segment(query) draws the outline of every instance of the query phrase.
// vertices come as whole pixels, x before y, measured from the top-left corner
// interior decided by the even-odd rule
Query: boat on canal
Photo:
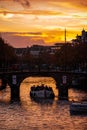
[[[87,114],[87,101],[82,101],[84,102],[75,102],[71,103],[70,108],[70,113],[73,114]]]
[[[52,99],[55,97],[55,96],[52,88],[47,86],[44,86],[43,84],[40,86],[32,86],[30,92],[30,97],[34,98],[43,99],[49,99],[47,98]]]

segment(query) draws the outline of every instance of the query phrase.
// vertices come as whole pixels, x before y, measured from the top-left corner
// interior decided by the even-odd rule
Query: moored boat
[[[73,102],[70,106],[70,113],[73,114],[87,114],[87,102]]]
[[[42,85],[40,86],[32,86],[30,92],[30,96],[33,98],[54,98],[55,96],[53,91],[51,87],[47,87],[47,86]]]

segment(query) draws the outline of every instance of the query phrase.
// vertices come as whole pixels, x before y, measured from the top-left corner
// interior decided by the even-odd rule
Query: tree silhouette
[[[0,40],[0,67],[5,67],[9,65],[7,64],[10,64],[14,62],[16,62],[17,56],[16,58],[15,52],[13,47],[6,43],[5,42],[1,37]]]

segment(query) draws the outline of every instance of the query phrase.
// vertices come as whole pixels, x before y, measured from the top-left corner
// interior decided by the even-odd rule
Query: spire
[[[86,31],[84,29],[84,27],[82,31]]]
[[[85,33],[85,29],[83,27],[82,34]]]
[[[64,33],[65,40],[65,44],[66,42],[66,27],[65,30],[65,35]]]

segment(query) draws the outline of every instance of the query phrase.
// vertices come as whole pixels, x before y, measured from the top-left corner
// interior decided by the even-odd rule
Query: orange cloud
[[[0,0],[0,31],[7,32],[18,32],[20,33],[9,34],[8,40],[13,38],[13,41],[12,40],[8,41],[11,43],[12,42],[18,43],[18,41],[21,43],[25,42],[35,44],[35,42],[37,43],[41,43],[53,44],[56,42],[64,42],[64,30],[66,27],[67,31],[67,41],[71,40],[71,39],[75,38],[76,34],[82,32],[80,31],[84,28],[87,29],[87,0],[81,1],[83,0],[72,0],[74,1],[68,0],[24,0]],[[23,39],[25,40],[20,40]],[[16,42],[15,40],[16,38]]]

